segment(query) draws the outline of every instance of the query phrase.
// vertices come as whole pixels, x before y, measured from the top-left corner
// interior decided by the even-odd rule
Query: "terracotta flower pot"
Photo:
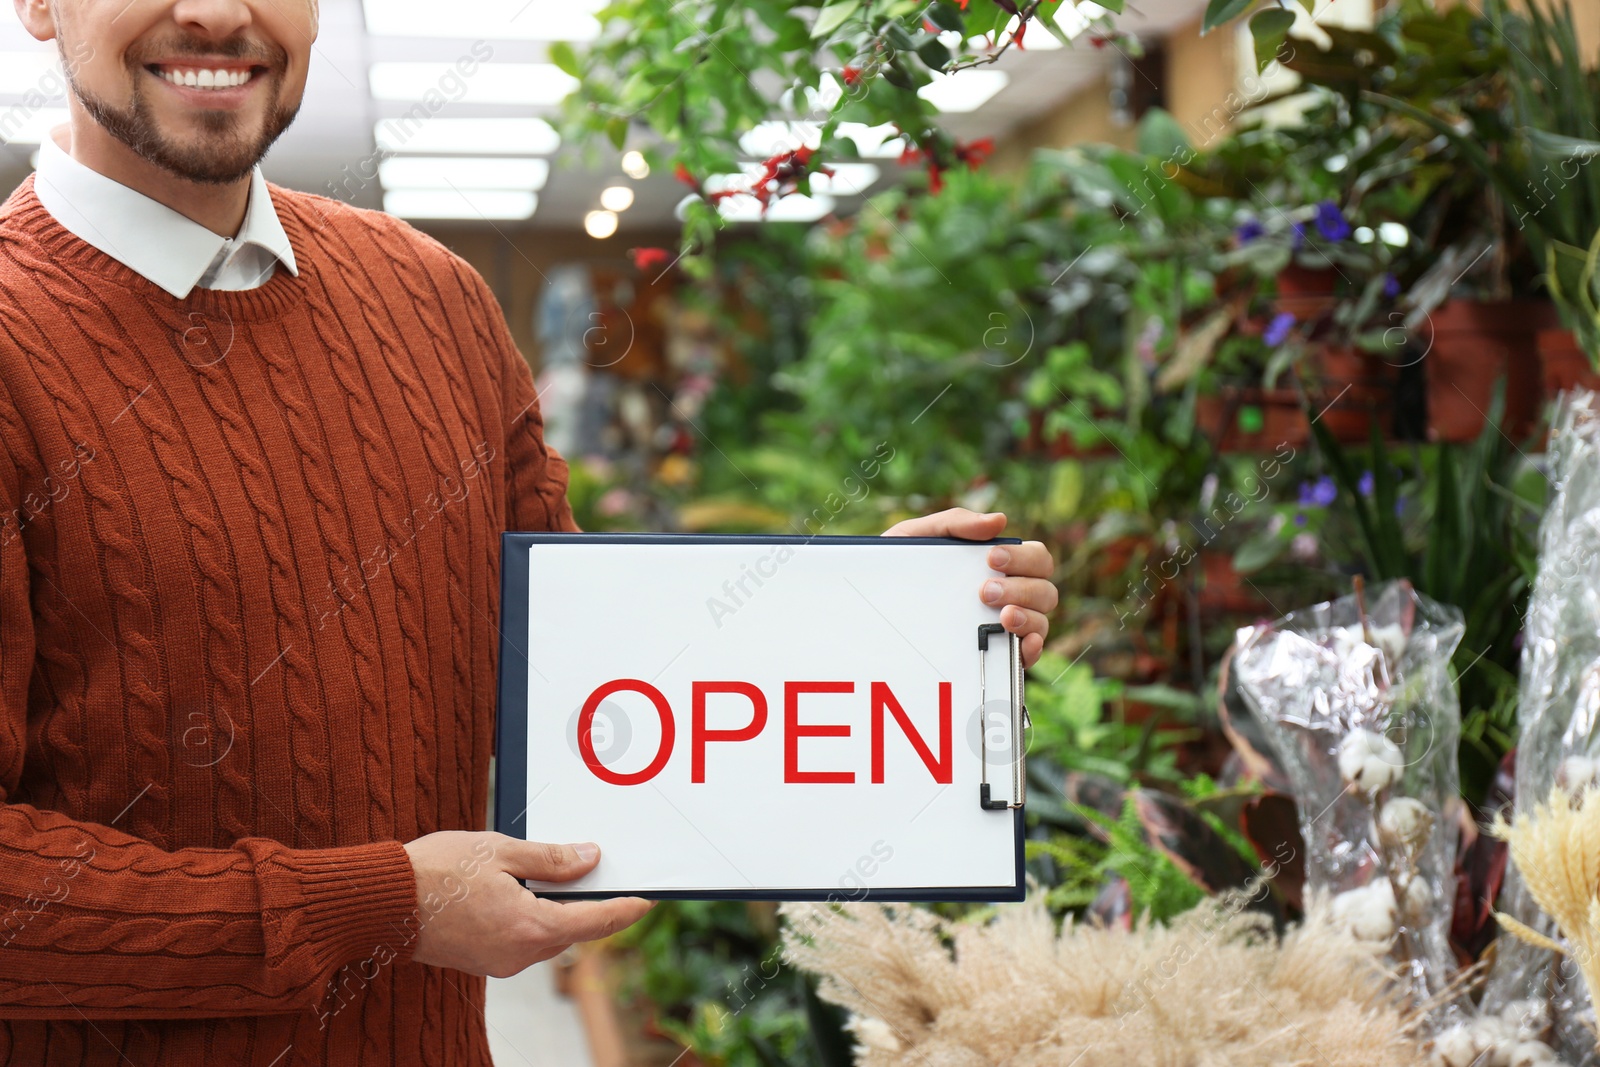
[[[1079,446],[1070,432],[1061,432],[1051,441],[1045,441],[1044,426],[1046,411],[1034,411],[1029,413],[1029,433],[1020,443],[1020,449],[1024,454],[1032,456],[1045,456],[1051,459],[1073,458],[1090,459],[1114,455],[1116,450],[1109,442],[1101,441],[1084,446]],[[1095,414],[1099,416],[1105,413],[1096,410]]]
[[[1232,553],[1207,549],[1200,552],[1203,579],[1199,591],[1199,606],[1202,614],[1209,617],[1222,614],[1249,615],[1261,612],[1267,607],[1266,601],[1233,566]]]
[[[1572,332],[1567,329],[1541,329],[1536,336],[1536,344],[1541,366],[1544,396],[1551,401],[1562,391],[1576,387],[1600,391],[1600,374],[1595,371],[1588,356],[1580,349]]]
[[[1296,447],[1305,443],[1310,437],[1309,421],[1294,390],[1251,388],[1229,390],[1196,399],[1195,426],[1220,452],[1253,452],[1270,453],[1285,444]]]
[[[1423,335],[1428,347],[1423,363],[1427,381],[1428,436],[1435,441],[1463,442],[1475,439],[1483,429],[1497,378],[1505,378],[1505,405],[1501,428],[1513,441],[1527,437],[1541,414],[1542,384],[1536,340],[1538,332],[1559,325],[1553,303],[1539,300],[1488,302],[1449,300],[1430,314],[1431,336]]]
[[[1274,311],[1291,313],[1299,321],[1303,322],[1321,317],[1331,311],[1336,301],[1335,293],[1340,274],[1333,268],[1313,268],[1292,264],[1276,276],[1277,297],[1274,302]]]
[[[1315,354],[1316,386],[1311,395],[1312,417],[1340,443],[1364,443],[1370,440],[1371,428],[1376,421],[1381,431],[1387,431],[1394,407],[1395,370],[1383,360],[1353,347],[1328,345]]]

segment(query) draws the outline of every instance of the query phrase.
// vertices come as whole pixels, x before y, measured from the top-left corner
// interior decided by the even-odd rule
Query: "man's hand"
[[[416,962],[501,978],[513,976],[533,964],[554,957],[574,943],[605,937],[638,921],[654,904],[636,897],[591,901],[556,902],[539,897],[516,882],[517,878],[570,882],[592,870],[598,860],[598,848],[592,844],[566,845],[524,841],[494,832],[443,831],[430,834],[405,844],[417,877],[421,926],[413,957]]]
[[[1055,563],[1048,549],[1039,541],[1030,541],[1015,545],[996,546],[989,551],[988,565],[1007,577],[984,581],[979,596],[986,605],[1003,608],[1000,620],[1007,630],[1022,635],[1021,649],[1024,666],[1032,666],[1041,654],[1049,627],[1048,614],[1058,603],[1058,592],[1051,580]],[[886,530],[883,536],[930,537],[953,537],[971,540],[986,540],[999,536],[1007,523],[1004,513],[979,514],[963,508],[957,508],[903,521]]]

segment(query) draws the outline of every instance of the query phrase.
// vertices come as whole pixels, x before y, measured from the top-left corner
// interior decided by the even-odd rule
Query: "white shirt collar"
[[[204,279],[216,288],[247,289],[263,283],[279,263],[297,276],[292,248],[272,202],[259,165],[253,169],[245,217],[237,235],[231,240],[77,161],[56,141],[51,130],[41,141],[34,191],[42,204],[66,229],[181,300]],[[232,267],[232,281],[217,279]]]

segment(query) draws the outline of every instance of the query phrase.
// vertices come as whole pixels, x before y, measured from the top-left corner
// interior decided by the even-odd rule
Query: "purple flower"
[[[1325,240],[1336,242],[1351,237],[1352,229],[1336,203],[1330,200],[1319,203],[1316,208],[1315,225]]]
[[[1263,334],[1263,341],[1269,346],[1275,347],[1282,344],[1287,338],[1296,321],[1295,316],[1288,312],[1279,312],[1273,317]]]
[[[1373,473],[1370,471],[1364,471],[1358,483],[1358,490],[1363,497],[1371,497],[1374,491],[1374,480]]]
[[[1243,245],[1248,244],[1264,235],[1265,229],[1260,221],[1252,218],[1247,220],[1235,229],[1235,237],[1238,244]]]
[[[1305,239],[1305,224],[1301,222],[1297,222],[1293,224],[1293,230],[1292,249],[1298,251],[1303,247]]]
[[[1397,517],[1401,516],[1406,502],[1406,497],[1402,495],[1397,496],[1394,508],[1394,512]]]
[[[1299,506],[1306,507],[1327,508],[1337,496],[1337,488],[1332,478],[1325,475],[1312,482],[1302,482],[1299,487]]]
[[[1297,512],[1294,518],[1295,524],[1299,526],[1305,526],[1307,522],[1307,516],[1302,512]]]
[[[1398,295],[1400,291],[1400,283],[1393,273],[1385,272],[1382,293],[1385,298],[1391,299]]]

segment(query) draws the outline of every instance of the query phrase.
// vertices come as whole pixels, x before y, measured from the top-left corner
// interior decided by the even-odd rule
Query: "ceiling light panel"
[[[841,122],[837,128],[839,136],[851,139],[855,144],[860,155],[866,158],[897,158],[903,153],[905,146],[904,138],[899,136],[893,124],[882,124],[874,126],[853,122]]]
[[[511,155],[549,155],[560,147],[560,137],[549,123],[537,118],[402,118],[382,120],[375,126],[375,139],[379,148],[386,151],[423,154],[468,153]]]
[[[812,174],[810,187],[814,193],[825,193],[837,195],[860,195],[879,179],[881,172],[878,166],[868,163],[841,163],[825,164],[833,174],[821,173]]]
[[[525,220],[534,214],[538,199],[535,193],[519,190],[470,190],[398,189],[385,192],[383,202],[386,213],[409,219]]]
[[[362,0],[367,32],[381,36],[507,40],[588,41],[599,35],[599,25],[593,14],[604,5],[604,0],[476,0],[450,5],[447,13],[436,0]]]
[[[1026,51],[1048,51],[1062,49],[1063,43],[1045,26],[1039,24],[1044,15],[1040,14],[1031,19],[1023,43],[1019,47]],[[1056,23],[1069,38],[1073,37],[1090,23],[1079,12],[1079,7],[1064,3],[1056,14]],[[1001,34],[997,43],[1002,44],[1013,37],[1019,25],[1019,16],[1012,16]],[[977,41],[985,41],[980,37]]]
[[[740,150],[747,155],[764,158],[805,147],[816,149],[820,144],[820,128],[816,123],[779,121],[766,121],[758,124],[740,138]]]
[[[729,222],[813,222],[825,216],[834,209],[835,203],[831,197],[824,195],[809,196],[793,194],[772,200],[765,210],[757,198],[748,194],[739,194],[720,200],[716,205],[718,213]]]
[[[967,113],[977,110],[1009,84],[1009,75],[1004,71],[982,68],[968,68],[952,74],[935,74],[933,81],[918,90],[918,95],[933,104],[942,113]]]
[[[579,82],[552,64],[542,63],[483,63],[470,75],[461,74],[453,63],[405,62],[384,62],[371,63],[368,80],[374,99],[398,101],[422,101],[430,91],[441,93],[452,101],[463,100],[478,104],[502,104],[528,106],[555,106],[576,89]]]
[[[384,187],[390,189],[401,188],[522,189],[533,191],[543,188],[548,179],[550,167],[548,160],[537,158],[486,157],[437,157],[397,156],[379,162],[379,178]]]

